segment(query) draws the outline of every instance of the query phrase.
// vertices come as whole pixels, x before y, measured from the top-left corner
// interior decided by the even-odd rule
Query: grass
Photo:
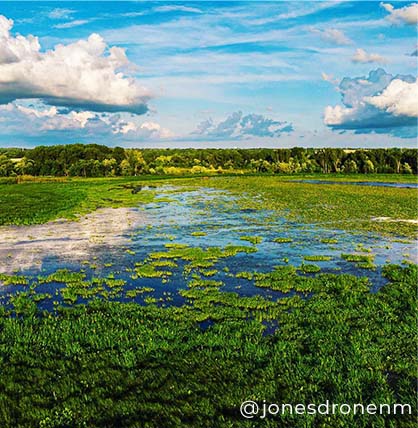
[[[60,218],[76,219],[76,215],[82,215],[100,208],[133,206],[142,203],[152,201],[155,192],[149,190],[133,194],[130,189],[122,187],[127,185],[133,180],[121,179],[78,179],[65,181],[31,182],[16,184],[0,185],[0,225],[13,224],[22,225],[43,223]]]
[[[417,237],[417,225],[404,222],[373,221],[372,217],[389,217],[395,219],[416,219],[416,189],[327,185],[316,186],[312,184],[289,182],[289,178],[326,178],[332,180],[358,180],[415,182],[417,177],[402,175],[383,175],[349,176],[342,175],[330,176],[312,175],[294,176],[261,176],[242,176],[194,178],[170,178],[152,177],[152,183],[157,186],[170,180],[173,184],[181,186],[198,186],[213,187],[231,191],[239,196],[239,201],[243,208],[262,208],[271,209],[291,220],[312,223],[325,224],[329,227],[351,230],[365,230],[411,238]],[[0,224],[28,224],[41,223],[62,217],[74,219],[77,214],[84,214],[100,207],[111,207],[132,206],[152,200],[156,190],[146,190],[133,195],[128,185],[148,185],[151,177],[136,177],[132,178],[73,179],[65,181],[30,182],[0,185]]]
[[[257,177],[212,177],[205,181],[207,186],[231,191],[237,196],[242,207],[249,209],[269,209],[290,220],[305,223],[326,225],[327,228],[333,228],[356,231],[373,231],[379,233],[413,238],[417,236],[417,225],[405,222],[399,222],[373,221],[373,217],[389,217],[393,219],[416,220],[416,206],[417,190],[405,188],[390,188],[366,186],[328,185],[317,185],[289,182],[282,178],[261,176]],[[382,177],[355,177],[361,180],[375,179],[385,181]],[[392,181],[398,179],[392,176]]]
[[[224,427],[293,427],[353,427],[360,428],[386,426],[415,428],[415,416],[386,415],[358,416],[285,415],[278,420],[274,418],[247,420],[239,415],[240,402],[247,400],[287,403],[355,402],[372,403],[409,403],[415,409],[416,398],[413,386],[416,372],[415,325],[417,267],[412,265],[404,268],[389,265],[384,271],[390,282],[373,295],[361,279],[344,275],[319,275],[318,288],[323,290],[308,300],[292,297],[273,302],[259,297],[245,298],[233,293],[219,292],[216,287],[192,288],[182,292],[188,303],[180,307],[163,308],[156,306],[156,299],[146,299],[150,306],[94,301],[88,305],[59,309],[57,314],[37,313],[30,295],[15,297],[14,310],[20,317],[11,317],[5,308],[0,308],[0,370],[2,374],[0,386],[0,422],[5,427]],[[266,334],[264,320],[278,320],[279,326],[274,334]],[[199,324],[210,319],[216,322],[203,330]],[[293,272],[280,271],[282,277]]]

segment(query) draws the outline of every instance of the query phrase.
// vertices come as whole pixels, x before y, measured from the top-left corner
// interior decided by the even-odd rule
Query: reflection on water
[[[380,272],[386,263],[400,264],[405,260],[417,262],[417,249],[413,241],[389,239],[370,233],[357,233],[331,229],[289,221],[271,211],[241,209],[235,198],[226,192],[203,188],[191,191],[184,191],[166,186],[161,189],[160,196],[166,199],[134,208],[101,209],[75,222],[60,221],[42,225],[22,227],[0,227],[0,272],[12,273],[17,271],[26,275],[46,275],[59,269],[66,268],[85,271],[88,278],[92,276],[107,276],[112,273],[127,281],[127,289],[135,287],[130,272],[138,262],[145,260],[150,252],[165,251],[164,245],[171,242],[185,244],[194,247],[224,247],[228,245],[253,245],[239,238],[246,236],[262,237],[255,253],[240,253],[234,257],[219,259],[215,266],[217,273],[211,279],[224,281],[225,285],[221,290],[237,292],[242,295],[259,294],[270,297],[280,297],[280,293],[258,288],[250,281],[233,277],[236,273],[244,271],[268,272],[278,265],[291,264],[298,267],[305,262],[305,256],[331,256],[329,261],[315,261],[323,273],[347,273],[370,278],[374,291],[386,282]],[[181,260],[178,268],[169,268],[173,273],[168,282],[163,283],[160,278],[140,278],[141,287],[154,287],[157,298],[169,290],[173,295],[173,305],[182,301],[175,291],[186,287],[191,277],[184,277]],[[341,258],[341,253],[352,253],[373,255],[376,269],[363,269]],[[40,292],[56,290],[60,284],[44,284],[38,288]],[[0,290],[4,293],[22,289],[22,286],[3,286]],[[273,242],[277,237],[289,242]],[[205,232],[204,236],[193,236],[197,232]],[[171,202],[166,201],[168,195]]]
[[[118,248],[128,244],[130,240],[126,237],[125,232],[146,224],[146,216],[142,213],[135,209],[121,208],[115,209],[109,208],[107,209],[100,209],[79,219],[79,221],[73,222],[63,220],[40,225],[26,226],[8,226],[0,228],[0,272],[9,274],[18,271],[31,271],[46,267],[55,269],[57,265],[64,264],[72,260],[80,262],[93,256],[98,247],[110,248],[114,246]],[[54,260],[51,267],[50,259]]]

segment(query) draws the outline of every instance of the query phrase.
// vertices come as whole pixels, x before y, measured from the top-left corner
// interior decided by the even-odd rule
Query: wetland
[[[416,363],[414,347],[417,267],[415,187],[374,186],[348,186],[344,183],[314,184],[274,177],[246,176],[159,180],[123,179],[70,180],[61,182],[6,184],[0,188],[0,199],[17,205],[13,217],[1,208],[0,246],[1,354],[0,417],[6,426],[53,426],[242,427],[254,425],[239,416],[239,404],[246,399],[292,402],[350,401],[414,403],[414,382]],[[355,417],[349,420],[337,415],[325,426],[413,426],[413,416]],[[281,427],[324,426],[324,416],[283,416]],[[34,217],[30,204],[21,204],[27,193],[44,209]],[[259,422],[262,427],[278,426],[274,418]],[[65,197],[49,204],[51,192]],[[27,404],[23,407],[15,403],[18,396]]]

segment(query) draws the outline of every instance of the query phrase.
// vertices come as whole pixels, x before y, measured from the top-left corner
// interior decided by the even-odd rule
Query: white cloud
[[[329,43],[334,43],[340,45],[348,45],[352,44],[352,41],[345,35],[343,31],[334,28],[330,28],[323,30],[312,27],[311,26],[310,30],[312,33],[317,34],[319,35],[321,39]]]
[[[418,3],[414,3],[397,9],[394,8],[394,6],[388,3],[383,3],[379,3],[389,14],[387,18],[394,23],[405,23],[410,25],[414,25],[418,23]]]
[[[298,3],[296,8],[292,2],[283,2],[283,5],[287,6],[288,10],[284,12],[277,15],[275,13],[271,14],[271,13],[266,17],[255,19],[250,19],[246,20],[249,24],[254,25],[264,25],[270,23],[284,20],[295,19],[302,17],[308,16],[316,13],[322,10],[335,7],[337,2],[315,1],[317,2],[306,2]]]
[[[132,65],[126,56],[124,49],[117,47],[108,47],[101,35],[93,34],[86,40],[81,40],[67,45],[59,44],[54,49],[42,52],[38,38],[30,35],[26,37],[19,35],[14,37],[10,32],[14,22],[0,15],[0,103],[6,103],[19,99],[39,98],[48,104],[86,110],[101,111],[126,111],[141,114],[147,111],[147,102],[150,97],[150,92],[140,85],[137,80],[124,74],[121,70]]]
[[[400,136],[410,137],[416,135],[417,131],[418,103],[418,84],[414,76],[394,76],[381,69],[370,71],[369,76],[354,78],[344,77],[339,86],[339,90],[342,96],[342,105],[326,106],[324,113],[324,124],[334,129],[345,130],[352,130],[363,133],[377,132]]]
[[[418,78],[415,82],[411,83],[398,79],[394,79],[384,90],[381,94],[370,97],[365,97],[364,100],[368,103],[380,109],[397,116],[405,116],[418,118]]]
[[[89,23],[89,20],[73,20],[68,22],[54,25],[54,28],[61,29],[66,29],[75,27],[83,25]]]
[[[167,5],[165,6],[160,6],[153,9],[154,11],[161,12],[168,12],[177,11],[181,12],[198,13],[203,13],[200,9],[193,7],[178,5]]]
[[[357,63],[374,63],[372,62],[380,63],[382,64],[387,63],[387,59],[382,56],[378,54],[372,53],[368,53],[364,50],[360,48],[356,50],[356,51],[352,58],[352,62]]]
[[[59,114],[52,117],[40,124],[40,130],[45,131],[73,130],[84,129],[90,124],[89,120],[96,118],[96,114],[87,111],[79,112],[72,111],[67,114]]]
[[[28,37],[18,36],[14,38],[10,36],[9,32],[13,25],[13,21],[1,15],[0,16],[0,70],[10,64],[15,64],[22,58],[31,58],[35,59],[36,55],[40,48],[38,38],[30,35]],[[4,77],[0,71],[0,86]]]
[[[58,113],[57,107],[53,106],[48,109],[40,110],[32,107],[28,107],[20,105],[17,105],[16,108],[21,112],[26,115],[33,115],[38,118],[47,117],[52,117],[56,116]]]
[[[144,139],[165,139],[174,137],[174,133],[155,122],[150,122],[150,121],[139,124],[129,121],[124,121],[117,117],[115,122],[115,118],[110,118],[109,124],[112,123],[113,133],[118,134],[133,136],[137,138]]]
[[[327,81],[333,84],[338,84],[338,80],[334,78],[334,76],[330,74],[328,74],[322,71],[321,76],[324,81]]]
[[[238,139],[247,138],[251,136],[262,137],[278,137],[284,133],[289,133],[293,131],[293,127],[291,123],[274,120],[258,114],[253,114],[243,115],[241,111],[237,111],[228,116],[225,120],[216,123],[210,118],[200,123],[192,135],[213,139]]]
[[[355,114],[355,110],[351,108],[346,108],[340,105],[333,106],[326,106],[324,113],[324,123],[329,126],[333,126],[342,125],[346,121],[353,117]]]
[[[48,13],[48,17],[52,19],[60,19],[67,18],[74,13],[74,11],[70,9],[60,8],[55,8]]]
[[[159,140],[165,140],[174,137],[174,133],[157,123],[149,120],[139,124],[137,116],[133,116],[131,120],[125,119],[129,114],[109,113],[101,113],[89,111],[78,111],[63,109],[58,109],[54,106],[50,107],[45,105],[38,100],[30,100],[30,102],[14,102],[0,106],[0,121],[3,125],[0,132],[19,132],[23,127],[28,135],[44,135],[51,132],[66,132],[73,131],[75,138],[79,135],[95,137],[99,136],[103,137],[122,138],[134,141]]]

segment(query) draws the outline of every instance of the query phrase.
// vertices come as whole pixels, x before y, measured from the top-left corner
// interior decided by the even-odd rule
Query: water
[[[186,244],[192,247],[225,247],[229,245],[254,246],[249,242],[239,239],[244,236],[262,236],[262,242],[256,245],[258,251],[253,253],[240,253],[232,257],[219,259],[213,268],[218,272],[208,279],[222,281],[226,284],[219,289],[226,291],[233,291],[243,296],[261,295],[268,298],[276,299],[282,297],[283,293],[257,287],[250,281],[234,277],[238,272],[270,272],[275,266],[290,264],[299,267],[303,262],[320,266],[322,273],[348,273],[369,278],[374,292],[386,282],[382,274],[382,267],[388,263],[400,264],[405,260],[416,262],[417,250],[415,242],[385,238],[373,233],[358,233],[289,221],[272,211],[241,209],[236,199],[227,192],[207,188],[185,191],[166,186],[160,189],[159,200],[131,209],[108,209],[100,210],[75,223],[61,222],[25,227],[0,227],[0,272],[16,273],[28,276],[47,275],[59,269],[83,270],[88,278],[113,276],[126,280],[124,291],[142,287],[152,287],[155,291],[138,296],[133,299],[141,303],[147,295],[159,299],[171,296],[167,304],[179,305],[184,301],[177,291],[187,288],[193,272],[185,276],[183,271],[186,261],[179,261],[177,268],[160,268],[173,272],[166,283],[160,278],[146,278],[132,279],[132,271],[137,263],[145,261],[151,252],[167,251],[164,245],[168,243]],[[376,269],[363,269],[341,258],[341,253],[373,255]],[[65,285],[58,283],[36,285],[36,292],[47,292],[53,294],[53,300],[62,301],[57,291]],[[27,290],[28,286],[13,286],[0,287],[4,302],[10,293]],[[305,261],[304,257],[314,255],[331,256],[329,261]],[[277,238],[289,238],[291,242],[277,243],[273,241]],[[133,301],[123,293],[117,300]],[[45,307],[51,307],[52,300],[40,304]],[[197,232],[204,232],[206,236],[192,236]],[[336,240],[329,244],[323,240]]]
[[[382,187],[405,188],[418,189],[418,183],[409,183],[389,182],[357,181],[331,181],[325,180],[305,179],[300,180],[292,180],[291,182],[307,183],[311,184],[315,184],[346,185],[369,186]]]

